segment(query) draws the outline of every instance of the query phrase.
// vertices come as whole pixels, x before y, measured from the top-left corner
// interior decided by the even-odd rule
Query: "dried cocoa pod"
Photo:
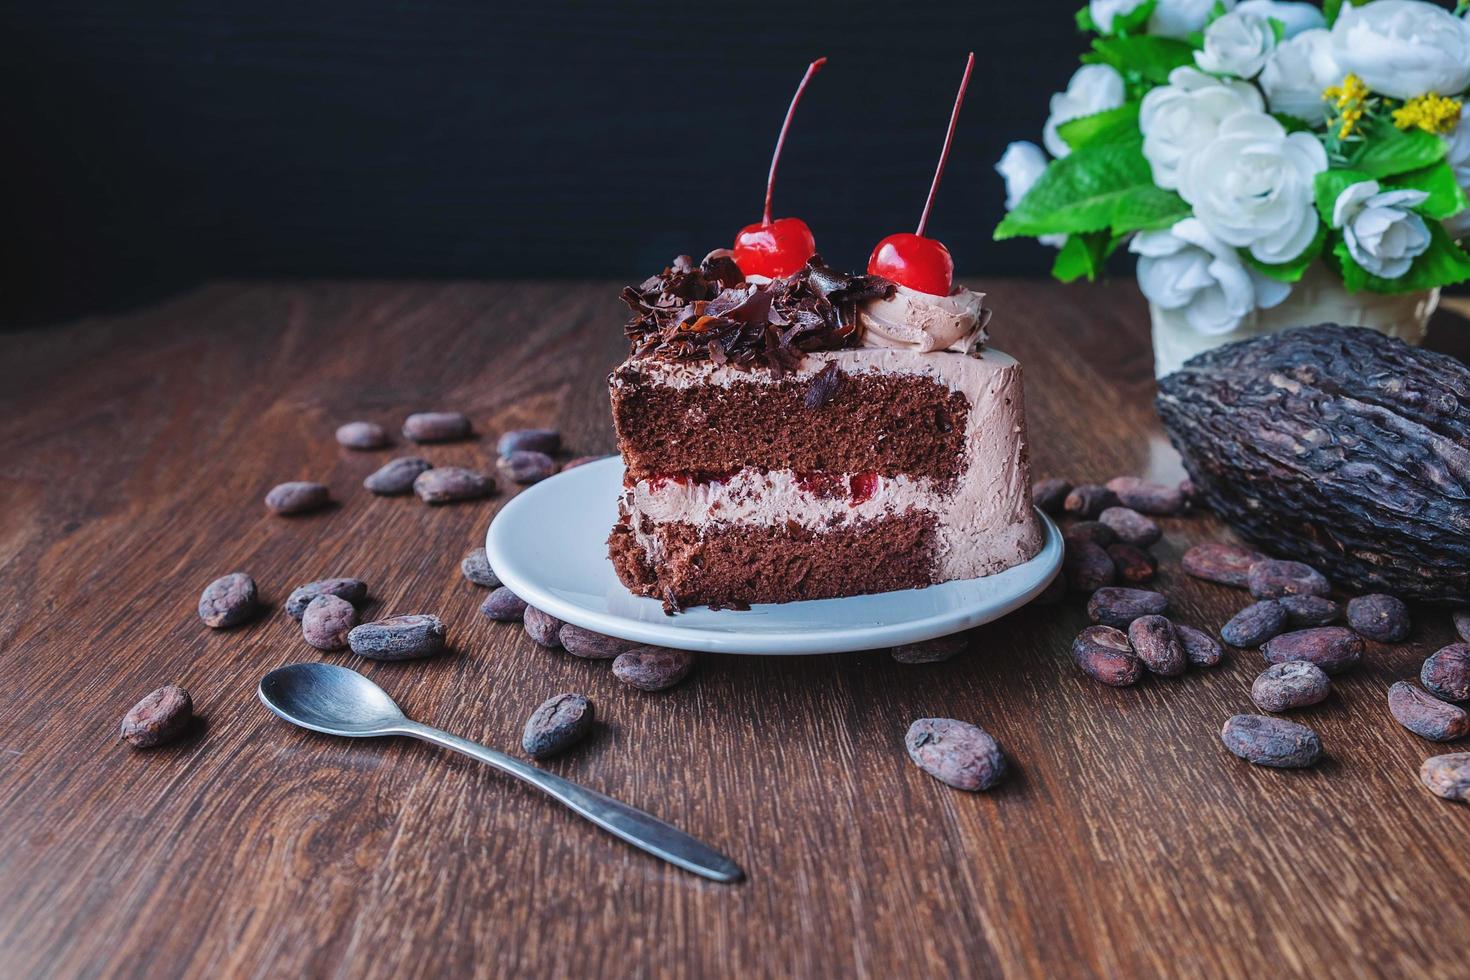
[[[1186,573],[1194,577],[1226,585],[1243,588],[1248,585],[1248,573],[1251,566],[1266,559],[1264,555],[1251,549],[1227,543],[1212,542],[1194,546],[1187,550],[1182,558],[1182,566]]]
[[[1095,518],[1105,509],[1118,503],[1116,495],[1105,486],[1098,484],[1081,484],[1074,487],[1064,500],[1064,512],[1080,518]]]
[[[292,515],[304,513],[322,508],[330,502],[330,494],[328,488],[320,483],[308,481],[291,481],[274,486],[266,495],[265,502],[268,509],[277,514],[284,515]]]
[[[1453,753],[1429,758],[1421,765],[1420,776],[1422,783],[1434,794],[1445,799],[1462,801],[1470,800],[1470,753]]]
[[[1271,664],[1299,660],[1304,660],[1315,664],[1329,674],[1336,674],[1357,664],[1361,659],[1364,647],[1362,639],[1352,631],[1344,627],[1326,626],[1284,633],[1265,642],[1261,649],[1266,661]]]
[[[236,572],[221,577],[210,583],[202,593],[198,603],[198,615],[207,626],[218,629],[228,628],[242,624],[254,616],[258,609],[258,595],[256,585],[252,578],[244,572]]]
[[[1118,629],[1108,626],[1092,626],[1083,630],[1074,641],[1071,649],[1073,660],[1082,671],[1094,679],[1111,686],[1119,687],[1132,685],[1140,679],[1145,671],[1145,664],[1134,653],[1126,635]]]
[[[559,632],[564,623],[560,620],[533,606],[527,605],[522,616],[523,626],[526,633],[534,642],[543,647],[550,648],[560,647]]]
[[[1457,634],[1461,640],[1470,643],[1470,610],[1464,609],[1454,610],[1452,617],[1452,624]]]
[[[1063,572],[1071,590],[1081,592],[1091,592],[1108,585],[1114,580],[1116,573],[1112,560],[1103,548],[1089,540],[1076,540],[1066,544],[1063,561]]]
[[[1338,603],[1324,597],[1305,595],[1289,595],[1276,600],[1286,610],[1288,622],[1291,626],[1301,627],[1329,625],[1341,618],[1342,610]]]
[[[501,435],[497,443],[497,455],[506,456],[518,451],[532,451],[550,455],[556,454],[561,448],[561,434],[555,429],[525,429],[508,431]]]
[[[1107,482],[1106,487],[1115,494],[1122,505],[1140,513],[1158,516],[1170,516],[1178,514],[1184,508],[1184,497],[1179,486],[1170,486],[1131,476],[1119,476]]]
[[[528,719],[523,732],[522,747],[525,752],[537,759],[549,757],[565,750],[585,737],[591,730],[594,718],[594,705],[582,694],[566,693],[552,697],[539,706]]]
[[[1201,666],[1215,666],[1223,659],[1223,650],[1219,642],[1204,632],[1193,627],[1175,623],[1176,632],[1185,650],[1187,660],[1191,664]]]
[[[1162,614],[1168,610],[1169,598],[1155,591],[1124,587],[1110,586],[1096,590],[1089,601],[1087,609],[1089,617],[1093,622],[1124,629],[1134,620],[1142,616]]]
[[[332,595],[356,605],[365,601],[368,591],[367,583],[357,578],[340,577],[315,581],[296,587],[289,595],[284,606],[285,612],[294,619],[301,620],[309,603],[319,595]]]
[[[377,423],[365,421],[353,421],[339,426],[334,434],[338,444],[346,448],[358,450],[375,450],[387,446],[389,441],[387,431],[383,426]]]
[[[393,496],[405,494],[411,491],[418,476],[433,468],[428,461],[419,457],[395,457],[363,480],[363,487],[378,496]]]
[[[1104,548],[1117,541],[1118,536],[1112,528],[1097,520],[1082,520],[1070,524],[1062,529],[1063,542],[1081,541],[1085,540]]]
[[[547,454],[529,450],[518,450],[498,458],[497,465],[498,472],[513,483],[524,485],[533,484],[554,475],[558,470],[556,462]]]
[[[1221,638],[1227,643],[1241,649],[1259,646],[1282,632],[1287,627],[1287,611],[1276,600],[1264,600],[1245,607],[1221,627]]]
[[[1388,693],[1388,701],[1391,714],[1402,726],[1420,736],[1435,741],[1451,741],[1470,733],[1470,716],[1461,708],[1435,698],[1407,682],[1399,681],[1391,686]]]
[[[1421,667],[1420,680],[1424,687],[1437,697],[1444,700],[1462,702],[1470,699],[1470,645],[1459,643],[1445,646],[1426,659]]]
[[[1119,506],[1104,509],[1099,516],[1099,521],[1115,533],[1119,541],[1141,548],[1146,548],[1157,542],[1162,535],[1162,531],[1154,521],[1133,509]]]
[[[1332,588],[1325,577],[1315,569],[1301,562],[1269,559],[1252,564],[1247,574],[1247,585],[1252,594],[1258,598],[1277,598],[1289,595],[1306,595],[1327,596]]]
[[[471,433],[471,424],[466,416],[458,412],[425,412],[408,415],[403,424],[403,435],[414,442],[423,443],[432,443],[456,440],[468,437]]]
[[[1140,585],[1150,582],[1155,576],[1157,569],[1157,561],[1147,552],[1135,546],[1119,542],[1106,546],[1105,550],[1114,563],[1118,579],[1130,585]]]
[[[1171,621],[1162,615],[1144,615],[1135,619],[1128,625],[1127,634],[1132,649],[1150,672],[1167,677],[1178,676],[1184,672],[1188,662],[1185,650]]]
[[[348,643],[353,653],[366,658],[385,661],[424,658],[442,653],[445,648],[445,626],[437,616],[424,614],[398,616],[359,625],[348,633]]]
[[[905,744],[910,758],[920,769],[949,786],[971,792],[988,790],[1005,776],[1006,766],[1004,755],[995,739],[977,726],[958,720],[938,718],[922,718],[912,723],[905,736]]]
[[[1227,720],[1222,731],[1222,741],[1231,753],[1256,765],[1281,768],[1299,768],[1313,765],[1321,756],[1321,743],[1315,732],[1308,727],[1279,718],[1257,715],[1236,715]]]
[[[193,717],[192,696],[179,685],[167,685],[148,694],[126,713],[120,727],[120,739],[135,748],[151,748],[174,740],[186,732]]]
[[[570,624],[564,624],[559,633],[559,638],[563,647],[570,653],[581,658],[598,660],[611,659],[640,645],[633,642],[605,635]]]
[[[896,662],[906,664],[917,664],[945,662],[968,648],[968,635],[964,633],[957,633],[946,636],[896,647],[889,652]]]
[[[1264,711],[1279,712],[1316,704],[1326,699],[1332,689],[1328,675],[1314,664],[1304,661],[1289,661],[1270,666],[1254,680],[1251,690],[1252,700]]]
[[[1470,483],[1465,454],[1470,444],[1470,364],[1359,328],[1326,324],[1274,333],[1208,351],[1159,383],[1157,407],[1171,439],[1213,510],[1249,539],[1318,567],[1340,586],[1356,592],[1385,592],[1405,598],[1470,604],[1470,538],[1464,518]]]
[[[479,546],[467,553],[462,560],[460,566],[463,577],[475,585],[488,588],[495,588],[501,586],[501,581],[494,571],[489,562],[485,548]]]
[[[480,611],[486,618],[500,622],[521,622],[528,607],[527,603],[505,586],[500,586],[491,591],[481,604]]]
[[[1033,483],[1032,492],[1033,505],[1046,513],[1053,515],[1061,514],[1066,498],[1073,488],[1068,481],[1056,478],[1050,478]]]
[[[307,643],[319,650],[332,651],[347,648],[347,635],[357,624],[357,610],[351,603],[336,596],[323,594],[313,598],[306,608],[302,618],[302,635]]]
[[[600,456],[580,456],[569,460],[561,465],[561,471],[564,472],[590,463],[595,462],[608,457]]]
[[[616,678],[625,684],[643,691],[656,692],[671,688],[685,679],[692,670],[697,660],[692,652],[653,646],[639,646],[621,653],[613,660],[612,671]]]
[[[1398,642],[1407,638],[1411,630],[1411,623],[1407,606],[1398,598],[1384,594],[1373,594],[1352,598],[1347,604],[1346,615],[1349,626],[1366,638],[1381,642]]]
[[[496,485],[492,479],[476,471],[460,467],[442,467],[424,471],[413,481],[413,490],[425,503],[436,505],[486,497],[496,492]]]

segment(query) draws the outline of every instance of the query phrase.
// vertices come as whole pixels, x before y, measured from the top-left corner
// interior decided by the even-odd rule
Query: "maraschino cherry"
[[[795,110],[809,82],[827,61],[825,56],[812,62],[807,68],[792,98],[775,146],[768,177],[762,222],[744,227],[735,238],[733,259],[744,274],[776,278],[787,276],[797,272],[816,251],[814,238],[807,224],[799,218],[791,217],[772,220],[772,194],[778,163]]]
[[[957,120],[973,67],[974,59],[973,51],[969,56],[959,88],[939,160],[916,232],[893,234],[880,241],[871,254],[868,265],[868,274],[881,276],[910,289],[929,294],[947,296],[953,291],[953,263],[949,251],[941,242],[923,236],[940,181],[950,151]]]

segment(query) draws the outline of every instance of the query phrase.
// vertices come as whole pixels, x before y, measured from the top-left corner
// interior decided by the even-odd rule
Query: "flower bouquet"
[[[1005,180],[1007,213],[995,238],[1034,237],[1058,249],[1052,272],[1060,281],[1097,277],[1109,255],[1123,243],[1138,256],[1137,279],[1152,308],[1157,373],[1163,375],[1197,351],[1248,335],[1321,320],[1360,323],[1416,342],[1443,286],[1470,280],[1470,256],[1456,240],[1470,234],[1470,114],[1461,115],[1470,79],[1470,25],[1463,0],[1455,12],[1423,0],[1373,0],[1362,5],[1244,0],[1092,0],[1077,16],[1079,28],[1096,36],[1066,91],[1053,95],[1040,146],[1012,142],[996,167]]]

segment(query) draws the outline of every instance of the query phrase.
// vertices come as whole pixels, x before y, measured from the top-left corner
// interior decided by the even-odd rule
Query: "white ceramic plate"
[[[943,636],[992,621],[1020,607],[1041,592],[1058,572],[1062,558],[1062,540],[1054,523],[1041,513],[1047,536],[1042,551],[1033,560],[989,577],[881,594],[757,606],[741,611],[698,607],[668,617],[657,600],[633,596],[620,582],[607,555],[606,541],[616,519],[623,472],[621,458],[611,457],[570,470],[534,485],[510,500],[494,519],[486,536],[489,561],[506,586],[527,602],[560,619],[597,632],[637,642],[705,652],[776,655],[828,653],[876,649]]]

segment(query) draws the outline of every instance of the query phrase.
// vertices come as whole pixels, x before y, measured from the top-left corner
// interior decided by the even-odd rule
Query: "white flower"
[[[1147,0],[1088,0],[1089,15],[1101,34],[1109,34],[1113,32],[1115,17],[1128,14],[1144,4]]]
[[[1237,9],[1213,21],[1204,31],[1204,47],[1194,55],[1197,65],[1206,72],[1249,78],[1253,78],[1260,73],[1276,44],[1275,33],[1266,18]]]
[[[1164,309],[1182,310],[1188,323],[1200,333],[1216,335],[1236,330],[1244,317],[1257,308],[1270,308],[1282,302],[1290,292],[1289,284],[1270,279],[1247,267],[1236,249],[1213,236],[1198,219],[1187,218],[1167,230],[1140,232],[1130,244],[1130,250],[1140,256],[1136,272],[1140,288],[1149,301]]]
[[[1332,227],[1341,229],[1350,254],[1357,263],[1373,275],[1390,279],[1400,277],[1408,271],[1414,259],[1429,247],[1430,235],[1423,218],[1409,209],[1417,206],[1429,197],[1426,192],[1407,189],[1380,192],[1380,186],[1375,179],[1349,185],[1339,195],[1333,207]]]
[[[1325,149],[1313,134],[1302,132],[1288,134],[1280,122],[1261,111],[1241,111],[1224,120],[1215,139],[1186,156],[1179,171],[1179,192],[1210,232],[1228,244],[1248,249],[1262,263],[1279,264],[1295,258],[1311,243],[1319,224],[1314,202],[1314,175],[1328,167]]]
[[[1188,39],[1191,34],[1203,28],[1216,0],[1160,0],[1149,19],[1148,30],[1150,34],[1182,40]],[[1235,0],[1223,0],[1223,6],[1228,10],[1235,6]]]
[[[1009,213],[1020,201],[1041,176],[1049,162],[1044,152],[1032,142],[1018,141],[1009,144],[994,168],[1004,179],[1006,190],[1005,208]],[[1066,236],[1061,234],[1038,236],[1041,244],[1058,247],[1065,243]]]
[[[1317,5],[1304,2],[1283,2],[1283,0],[1245,0],[1237,6],[1236,10],[1281,22],[1285,30],[1285,38],[1289,39],[1309,30],[1326,28],[1326,18]]]
[[[1072,77],[1065,91],[1053,95],[1050,102],[1050,114],[1043,128],[1043,142],[1050,153],[1057,158],[1066,156],[1072,151],[1056,130],[1063,122],[1121,106],[1125,102],[1124,79],[1117,70],[1105,64],[1083,65]]]
[[[1431,92],[1444,96],[1455,96],[1470,86],[1470,22],[1457,18],[1445,10],[1420,0],[1378,0],[1361,7],[1344,4],[1332,31],[1334,54],[1343,71],[1357,74],[1373,92],[1399,99],[1409,99]]]
[[[1457,184],[1470,195],[1470,114],[1463,113],[1454,130],[1445,137],[1447,143],[1446,160],[1454,171]],[[1470,208],[1466,208],[1444,221],[1445,229],[1456,238],[1470,237]]]
[[[1223,119],[1243,110],[1263,110],[1264,104],[1257,88],[1245,82],[1220,80],[1188,66],[1182,66],[1171,71],[1168,85],[1154,88],[1145,95],[1141,104],[1139,124],[1144,137],[1143,152],[1150,165],[1155,183],[1166,190],[1178,188],[1178,170],[1184,158],[1196,152],[1215,137]]]
[[[1326,118],[1329,106],[1322,93],[1324,89],[1340,82],[1345,74],[1338,66],[1333,56],[1330,32],[1324,29],[1311,29],[1283,42],[1273,53],[1259,79],[1271,111],[1284,113],[1311,123],[1316,123]]]

